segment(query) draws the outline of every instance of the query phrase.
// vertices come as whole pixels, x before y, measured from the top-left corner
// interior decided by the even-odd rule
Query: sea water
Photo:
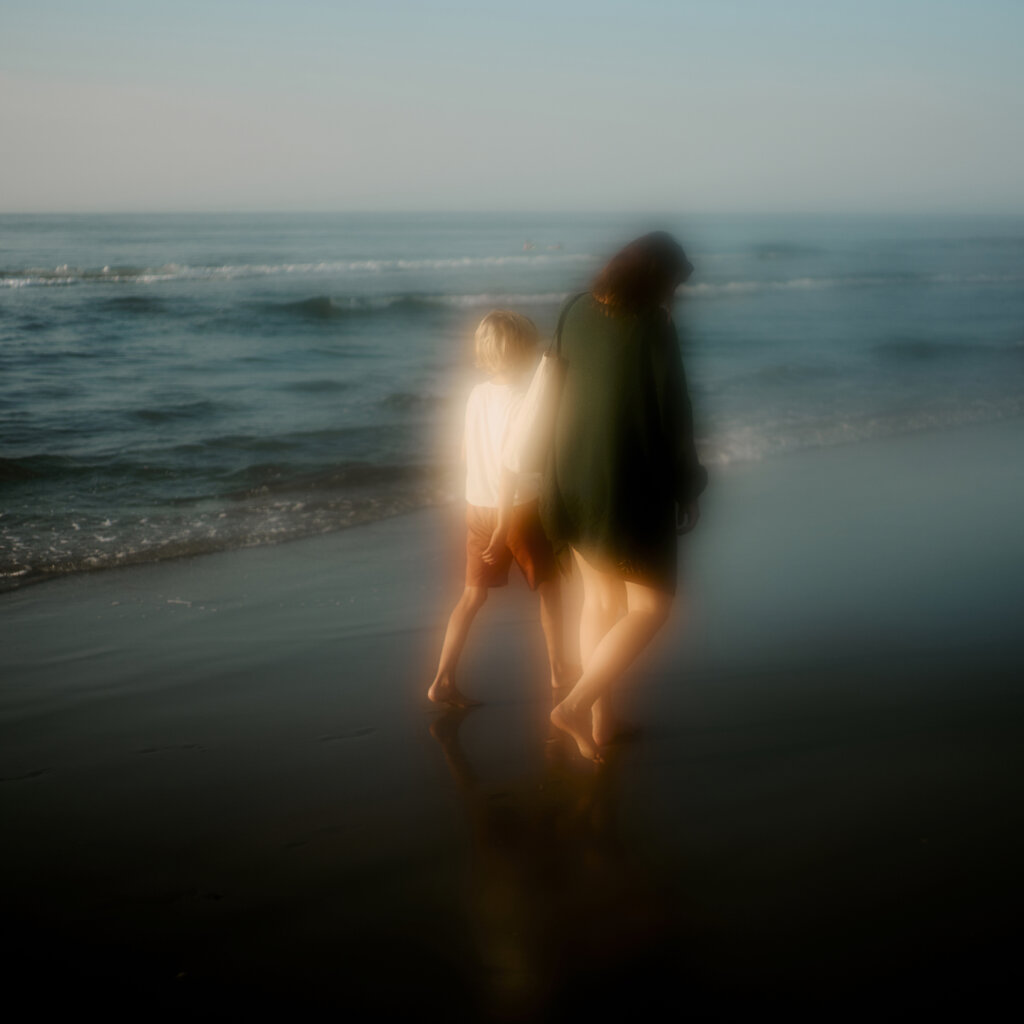
[[[581,289],[618,245],[644,229],[666,228],[680,237],[697,269],[675,308],[703,460],[710,468],[800,451],[1024,415],[1024,218],[530,215],[493,214],[169,215],[0,216],[0,588],[60,574],[292,539],[349,527],[454,498],[459,493],[456,426],[471,364],[471,332],[478,319],[494,306],[521,310],[549,334],[563,298]]]

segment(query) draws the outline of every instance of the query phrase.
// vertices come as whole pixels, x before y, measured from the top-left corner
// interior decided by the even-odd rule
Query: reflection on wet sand
[[[458,738],[460,727],[473,710],[450,709],[433,720],[429,732],[440,745],[469,823],[472,841],[467,900],[477,961],[468,967],[477,977],[482,1013],[498,1019],[533,1019],[561,1008],[599,1006],[625,985],[641,983],[645,973],[658,970],[670,947],[671,918],[668,905],[634,850],[624,844],[616,819],[616,780],[621,749],[611,748],[604,766],[581,762],[570,739],[553,727],[545,745],[543,773],[529,784],[503,786],[480,779]]]

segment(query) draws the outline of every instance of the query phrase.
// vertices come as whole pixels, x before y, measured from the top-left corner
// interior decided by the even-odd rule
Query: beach
[[[709,1020],[770,1007],[833,1019],[958,1007],[983,1014],[1011,992],[1022,900],[1017,877],[1024,835],[1018,755],[1024,731],[1019,619],[1024,602],[1022,420],[1011,418],[714,466],[699,528],[683,544],[680,599],[670,625],[628,677],[623,707],[642,731],[596,771],[551,734],[543,647],[534,600],[519,579],[492,598],[468,647],[460,685],[484,705],[464,715],[436,710],[425,699],[447,613],[460,588],[462,534],[458,504],[422,509],[316,538],[56,578],[0,595],[5,677],[0,691],[3,925],[7,992],[46,1006],[144,1012],[255,1009],[417,1012],[430,1007],[457,1019],[552,1019],[576,1012],[628,1012],[665,1002]]]
[[[11,1020],[376,1022],[481,1024],[630,1024],[643,1018],[730,1024],[995,1024],[1018,1004],[1024,909],[1024,191],[1022,4],[459,4],[131,4],[7,4],[0,32],[0,877],[0,993]],[[509,464],[520,468],[503,552]]]

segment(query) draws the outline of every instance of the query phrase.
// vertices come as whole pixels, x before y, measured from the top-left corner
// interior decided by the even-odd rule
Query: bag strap
[[[566,318],[570,310],[578,300],[588,293],[586,292],[580,292],[571,298],[564,306],[559,317],[552,341],[548,349],[548,354],[553,354],[560,355],[561,337],[563,326]]]

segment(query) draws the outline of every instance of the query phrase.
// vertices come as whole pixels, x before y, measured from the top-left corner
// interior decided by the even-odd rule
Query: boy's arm
[[[489,544],[482,556],[484,561],[491,565],[496,559],[499,551],[505,546],[511,522],[511,516],[518,477],[515,471],[503,466],[499,488],[499,502],[497,523]]]

